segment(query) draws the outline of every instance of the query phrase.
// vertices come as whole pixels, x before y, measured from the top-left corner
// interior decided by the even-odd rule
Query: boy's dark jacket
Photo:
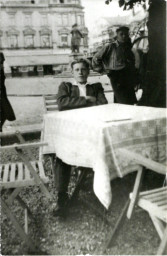
[[[108,103],[106,98],[104,94],[104,90],[101,84],[101,83],[86,84],[86,95],[96,97],[96,102],[94,103],[88,103],[85,97],[80,97],[79,94],[79,90],[78,86],[72,84],[68,82],[62,82],[60,86],[59,87],[57,98],[58,107],[60,111],[64,110],[68,110],[78,108],[88,107],[90,106],[106,104]]]

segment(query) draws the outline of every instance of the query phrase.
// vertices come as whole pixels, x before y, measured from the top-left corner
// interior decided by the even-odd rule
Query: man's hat
[[[78,26],[76,22],[73,26],[72,24],[72,28],[75,27],[77,27]]]
[[[125,26],[121,26],[123,27],[119,27],[116,31],[118,34],[119,31],[123,31],[128,33],[129,32],[129,28]]]

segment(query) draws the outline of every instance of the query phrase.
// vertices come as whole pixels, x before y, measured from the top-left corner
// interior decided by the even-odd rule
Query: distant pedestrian
[[[5,85],[5,80],[4,67],[3,65],[5,60],[4,55],[1,51],[0,53],[0,89],[1,95],[0,99],[1,109],[1,114],[0,119],[1,117],[1,124],[0,129],[2,132],[2,127],[3,125],[6,120],[13,121],[16,119],[15,116],[14,112],[10,103],[7,97],[7,95]]]
[[[95,54],[92,60],[92,65],[94,70],[98,72],[106,72],[109,78],[114,92],[115,102],[124,104],[128,104],[132,105],[138,102],[137,101],[135,93],[135,89],[134,89],[136,85],[135,80],[135,60],[134,55],[131,49],[132,45],[131,46],[131,41],[129,37],[129,27],[119,27],[116,32],[117,33],[116,40],[105,46],[99,51]]]
[[[82,37],[83,39],[83,34],[81,32],[78,28],[77,24],[75,24],[72,26],[71,35],[72,33],[71,44],[71,49],[73,53],[75,52],[79,53],[79,49],[81,40]]]

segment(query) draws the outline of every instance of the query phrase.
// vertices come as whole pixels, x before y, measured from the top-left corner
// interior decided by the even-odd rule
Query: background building
[[[87,52],[88,46],[88,30],[85,26],[83,6],[81,4],[81,0],[0,0],[0,7],[1,11],[0,20],[0,49],[4,52],[6,59],[6,64],[5,68],[8,75],[15,76],[53,74],[67,68],[69,61],[69,55],[71,52],[71,28],[74,23],[77,23],[79,28],[84,36],[81,42],[80,52]]]

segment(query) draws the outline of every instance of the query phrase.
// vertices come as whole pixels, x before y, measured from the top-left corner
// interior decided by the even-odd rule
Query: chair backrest
[[[141,168],[138,170],[134,186],[133,191],[131,194],[131,200],[127,213],[127,218],[130,219],[132,215],[134,208],[134,207],[138,200],[139,194],[143,176],[143,171],[142,167],[145,167],[156,172],[161,174],[166,175],[167,171],[167,167],[164,165],[154,161],[148,158],[144,157],[138,153],[135,153],[130,151],[126,149],[119,149],[119,153],[124,157],[135,161]]]
[[[45,113],[52,111],[54,111],[58,110],[57,101],[57,96],[56,94],[54,95],[43,95],[43,99],[45,111]]]

